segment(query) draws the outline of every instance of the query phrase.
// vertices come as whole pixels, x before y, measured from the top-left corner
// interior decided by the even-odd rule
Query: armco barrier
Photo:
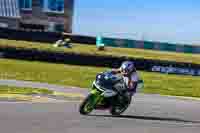
[[[12,39],[17,40],[33,41],[48,42],[54,42],[60,38],[61,38],[61,34],[54,33],[50,32],[31,32],[19,30],[9,29],[0,28],[0,38]]]
[[[35,49],[25,50],[27,49],[19,49],[11,48],[7,47],[9,48],[0,48],[0,54],[1,52],[4,58],[18,59],[29,60],[33,61],[33,60],[50,62],[59,63],[63,63],[77,65],[84,65],[102,67],[110,67],[114,68],[119,67],[123,60],[131,60],[135,61],[136,68],[139,70],[152,71],[166,73],[172,73],[189,75],[200,76],[200,65],[196,64],[182,63],[171,62],[167,61],[139,59],[123,57],[105,56],[101,56],[82,54],[69,53],[40,51]],[[172,69],[168,69],[169,65]],[[192,74],[191,71],[195,71]]]
[[[48,32],[30,31],[18,30],[12,29],[0,28],[0,38],[2,38],[18,40],[30,41],[41,42],[55,43],[58,40],[64,37],[66,38],[70,38],[72,42],[76,43],[95,44],[96,40],[96,38],[94,37],[78,35],[66,34],[52,32]]]

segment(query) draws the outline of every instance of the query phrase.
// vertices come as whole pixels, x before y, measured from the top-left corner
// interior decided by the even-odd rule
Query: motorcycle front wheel
[[[96,104],[94,103],[95,95],[93,94],[89,94],[87,97],[82,103],[79,108],[79,110],[80,114],[85,115],[86,115],[92,112]]]

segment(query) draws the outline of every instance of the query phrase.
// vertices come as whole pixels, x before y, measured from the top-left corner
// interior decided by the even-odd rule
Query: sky
[[[90,35],[94,36],[99,35],[110,37],[116,37],[132,39],[143,40],[155,41],[175,43],[188,44],[200,44],[200,0],[75,0],[75,5],[73,21],[73,33],[77,34]]]

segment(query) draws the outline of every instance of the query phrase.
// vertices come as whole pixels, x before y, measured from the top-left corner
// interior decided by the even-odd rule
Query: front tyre
[[[85,115],[86,115],[92,112],[95,106],[94,100],[95,102],[94,98],[94,94],[89,94],[87,97],[80,106],[79,109],[80,114]]]

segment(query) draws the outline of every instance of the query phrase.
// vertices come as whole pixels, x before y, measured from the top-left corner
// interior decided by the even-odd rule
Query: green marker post
[[[100,50],[104,50],[105,44],[104,45],[103,40],[101,36],[99,34],[96,38],[96,45],[99,51]]]

